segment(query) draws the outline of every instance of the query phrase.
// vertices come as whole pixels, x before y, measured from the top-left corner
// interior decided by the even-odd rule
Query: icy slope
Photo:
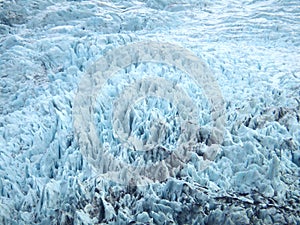
[[[0,224],[126,224],[130,223],[149,224],[300,224],[299,210],[300,126],[299,120],[300,80],[300,6],[297,1],[217,1],[213,3],[205,1],[48,1],[0,1],[0,212]],[[75,136],[73,122],[74,99],[80,82],[95,61],[111,50],[130,43],[149,40],[174,43],[192,51],[210,67],[220,87],[226,106],[226,128],[220,154],[206,170],[201,170],[202,155],[198,152],[169,180],[144,187],[121,186],[101,177],[82,154],[80,146]],[[125,86],[130,84],[135,93],[138,86],[129,77],[135,75],[145,79],[156,77],[160,79],[168,78],[182,85],[199,110],[199,123],[209,130],[211,126],[210,109],[201,91],[188,76],[175,68],[166,65],[151,63],[141,63],[127,68],[117,73],[114,80],[108,82],[100,94],[95,108],[100,112],[102,105],[104,113],[99,113],[93,118],[104,143],[114,127],[109,121],[110,103],[106,95],[114,96]],[[181,128],[173,124],[171,119],[178,111],[168,102],[153,98],[147,108],[142,100],[133,106],[136,112],[134,116],[135,136],[142,137],[137,128],[148,128],[141,118],[165,119],[173,133],[161,140],[165,147],[173,148]],[[124,149],[114,155],[130,164],[130,151],[124,153]],[[208,137],[203,132],[202,139],[204,147]]]

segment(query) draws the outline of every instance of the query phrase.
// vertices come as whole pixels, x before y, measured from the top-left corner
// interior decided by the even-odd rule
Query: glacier
[[[227,1],[165,0],[131,0],[127,1],[61,0],[44,1],[40,0],[1,0],[0,8],[0,224],[300,224],[300,63],[300,5],[298,1],[231,0]],[[164,179],[137,186],[134,175],[127,186],[100,173],[97,165],[99,157],[92,163],[83,153],[82,146],[74,125],[74,109],[80,84],[95,67],[95,62],[116,49],[148,41],[159,43],[171,43],[191,52],[207,65],[219,87],[224,101],[226,123],[218,155],[208,152],[212,147],[211,134],[213,129],[212,110],[204,90],[184,71],[166,64],[150,62],[135,63],[115,72],[114,76],[104,81],[96,96],[93,107],[94,113],[90,119],[96,127],[95,135],[121,165],[139,165],[147,161],[155,163],[167,158],[177,148],[183,128],[182,118],[191,112],[192,117],[201,128],[197,134],[198,144],[187,160],[171,170],[161,162],[157,168]],[[148,84],[151,90],[165,88],[160,95],[169,96],[166,100],[154,95],[144,99],[137,95],[144,92]],[[129,129],[134,144],[120,146],[120,141],[128,139]],[[125,171],[110,176],[127,178],[133,175]],[[145,145],[154,151],[133,151],[132,147],[141,150]],[[130,127],[120,118],[131,117]],[[214,159],[209,164],[205,164],[205,157]],[[172,90],[175,96],[168,94]],[[91,103],[86,99],[87,107]]]

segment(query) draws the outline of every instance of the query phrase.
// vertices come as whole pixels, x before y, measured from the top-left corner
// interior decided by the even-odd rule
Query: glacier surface
[[[0,224],[300,224],[300,63],[300,4],[297,0],[284,1],[242,0],[217,1],[175,0],[84,1],[1,0],[0,5]],[[114,157],[128,164],[147,161],[156,161],[166,157],[177,145],[182,128],[175,116],[185,111],[169,101],[155,96],[139,100],[123,97],[146,90],[142,86],[152,82],[155,87],[166,86],[166,92],[175,82],[183,92],[179,96],[185,100],[189,96],[194,105],[186,104],[192,109],[197,108],[197,123],[202,126],[198,136],[199,148],[192,153],[188,161],[173,171],[170,178],[144,186],[129,185],[125,186],[99,175],[99,171],[84,156],[74,129],[73,110],[80,83],[97,60],[114,49],[130,44],[148,41],[173,43],[191,51],[209,66],[221,90],[225,103],[226,126],[220,151],[207,168],[203,170],[205,151],[209,146],[212,124],[209,104],[203,92],[188,75],[174,67],[158,63],[145,63],[133,64],[119,71],[105,83],[97,96],[93,118],[101,144],[111,148]],[[153,147],[158,141],[163,144],[149,154],[119,147],[114,135],[127,139],[128,127],[121,133],[124,104],[130,105],[130,99],[135,100],[127,114],[132,118],[130,130],[138,141],[134,147],[148,146]],[[151,131],[157,121],[162,121],[165,127],[163,136],[160,127]],[[113,97],[118,101],[119,110],[114,111]],[[119,118],[119,122],[111,123],[113,117]]]

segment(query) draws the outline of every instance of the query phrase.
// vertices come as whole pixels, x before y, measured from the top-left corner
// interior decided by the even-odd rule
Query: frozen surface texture
[[[300,74],[300,5],[299,1],[207,1],[148,0],[132,1],[53,1],[1,0],[0,5],[0,224],[300,224]],[[135,159],[153,162],[165,158],[177,145],[184,128],[180,119],[191,112],[201,126],[196,138],[199,146],[190,156],[189,160],[173,171],[170,178],[147,186],[121,185],[99,175],[99,171],[83,156],[81,146],[74,132],[73,109],[80,82],[93,68],[94,63],[106,54],[117,48],[142,41],[165,42],[173,43],[191,51],[210,67],[221,91],[225,102],[226,125],[220,152],[216,155],[208,153],[213,141],[212,110],[203,90],[185,72],[166,64],[156,63],[135,63],[115,73],[111,79],[107,79],[96,95],[92,118],[96,128],[95,134],[103,145],[111,148],[113,156],[126,164],[143,163]],[[148,89],[159,89],[163,86],[167,87],[163,91],[176,90],[176,96],[182,98],[190,110],[171,101],[172,97],[164,99],[152,95],[145,99],[135,99],[130,90],[140,93]],[[123,140],[132,138],[135,144],[120,148],[116,139]],[[153,149],[150,153],[134,151],[130,148],[143,148],[143,145]],[[213,162],[203,171],[203,158],[214,158]],[[129,118],[129,126],[122,118]]]

